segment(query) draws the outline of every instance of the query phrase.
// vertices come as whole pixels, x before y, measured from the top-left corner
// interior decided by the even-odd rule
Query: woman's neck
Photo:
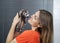
[[[32,25],[32,30],[34,30],[34,32],[37,28],[38,27],[33,27]]]

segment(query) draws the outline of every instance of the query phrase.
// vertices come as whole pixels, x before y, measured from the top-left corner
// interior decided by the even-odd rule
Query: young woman
[[[32,15],[31,16],[31,17],[28,21],[28,22],[31,26],[32,29],[31,30],[27,30],[17,36],[18,37],[13,38],[14,36],[14,32],[16,24],[19,22],[18,12],[17,14],[14,18],[13,22],[10,29],[9,33],[6,40],[6,43],[51,43],[52,39],[53,31],[53,19],[51,13],[45,10],[40,10],[38,11]]]

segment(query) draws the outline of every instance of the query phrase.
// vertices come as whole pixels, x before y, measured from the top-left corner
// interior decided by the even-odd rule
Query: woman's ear
[[[42,27],[43,26],[39,23],[38,27]]]

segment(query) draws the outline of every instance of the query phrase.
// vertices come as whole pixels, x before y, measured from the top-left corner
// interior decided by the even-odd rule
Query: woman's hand
[[[13,25],[15,25],[19,22],[20,18],[18,15],[18,13],[17,13],[13,20]]]

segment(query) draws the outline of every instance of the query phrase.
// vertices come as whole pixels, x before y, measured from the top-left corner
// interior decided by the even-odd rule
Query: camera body
[[[26,20],[29,16],[29,12],[27,10],[23,9],[18,12],[18,13],[20,20],[17,24],[15,28],[15,31],[20,32],[24,25],[25,23],[26,25]]]
[[[24,21],[25,24],[25,20],[29,17],[29,12],[27,10],[23,9],[19,11],[18,14],[22,21]]]

